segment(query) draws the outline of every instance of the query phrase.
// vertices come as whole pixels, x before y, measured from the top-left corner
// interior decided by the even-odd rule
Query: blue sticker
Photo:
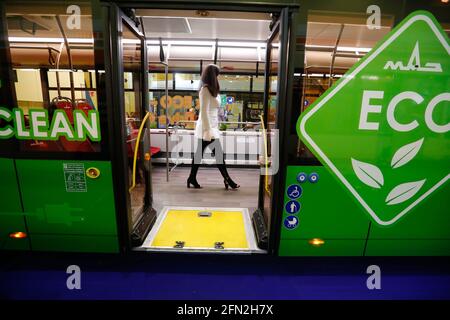
[[[295,185],[290,185],[287,190],[287,196],[291,199],[296,199],[300,197],[302,193],[302,189],[301,186],[294,184]]]
[[[288,214],[295,214],[299,212],[301,206],[300,203],[294,200],[291,200],[287,202],[285,206],[285,209]]]
[[[234,97],[232,96],[227,96],[226,100],[227,98],[227,104],[231,104],[234,103]]]
[[[298,217],[294,216],[289,216],[284,219],[284,224],[285,228],[290,229],[288,230],[292,230],[294,229],[298,226],[299,222],[299,221]]]
[[[319,179],[319,175],[316,173],[311,173],[309,176],[309,181],[312,183],[316,183]]]
[[[306,181],[307,179],[307,174],[303,172],[302,172],[298,174],[296,178],[299,183],[302,183]]]

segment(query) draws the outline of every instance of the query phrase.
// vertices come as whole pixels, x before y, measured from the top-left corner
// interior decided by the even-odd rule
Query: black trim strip
[[[27,237],[29,244],[30,251],[34,250],[32,248],[31,234],[30,234],[28,226],[26,217],[24,204],[23,201],[23,197],[21,188],[20,181],[17,168],[16,161],[15,159],[12,159],[13,161],[16,179],[18,191],[20,202],[21,208],[22,210],[24,223],[27,235]]]
[[[283,210],[284,192],[284,188],[286,176],[288,153],[287,146],[289,135],[289,125],[291,105],[292,93],[292,83],[289,79],[293,79],[293,68],[291,65],[294,61],[289,61],[289,57],[293,57],[289,52],[293,50],[289,43],[294,37],[291,26],[291,18],[289,8],[285,7],[282,11],[280,17],[280,40],[278,70],[278,75],[283,75],[278,77],[278,85],[277,92],[279,92],[277,115],[277,127],[279,131],[279,143],[278,147],[279,157],[279,169],[276,175],[273,176],[272,185],[273,183],[272,202],[272,213],[269,234],[269,251],[273,254],[278,254],[279,246],[281,239],[281,227]]]
[[[214,3],[210,1],[194,2],[189,2],[189,10],[200,10],[223,11],[259,12],[272,12],[276,13],[280,12],[284,9],[282,8],[297,9],[300,4],[294,3],[260,2],[240,3],[232,3],[225,1],[216,0]],[[186,2],[176,1],[153,1],[150,7],[148,4],[148,0],[136,1],[119,1],[115,0],[116,4],[120,7],[143,9],[147,9],[151,7],[152,9],[177,9],[186,10]]]
[[[366,250],[368,242],[370,235],[371,228],[372,222],[373,221],[369,221],[369,223],[367,235],[365,242],[363,253],[363,256],[367,255],[366,254]]]

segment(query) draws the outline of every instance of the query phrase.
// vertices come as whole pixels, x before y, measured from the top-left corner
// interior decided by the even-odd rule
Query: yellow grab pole
[[[259,116],[261,120],[261,124],[263,132],[263,137],[265,154],[264,158],[265,162],[265,188],[266,192],[270,195],[271,193],[269,188],[268,177],[268,150],[267,141],[266,130],[264,124],[263,116],[260,114]]]
[[[130,192],[135,188],[136,182],[136,166],[138,151],[140,143],[140,139],[145,123],[150,115],[150,114],[151,113],[147,112],[142,121],[139,129],[135,147],[133,162],[132,182],[132,186],[129,188],[129,192]]]

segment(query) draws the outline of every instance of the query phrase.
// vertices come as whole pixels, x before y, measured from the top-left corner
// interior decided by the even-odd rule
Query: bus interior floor
[[[170,173],[168,183],[166,180],[166,171],[165,167],[155,165],[152,169],[153,206],[157,212],[161,212],[165,206],[212,207],[247,208],[251,214],[256,209],[258,200],[259,180],[260,170],[256,168],[228,168],[229,176],[240,185],[240,188],[235,190],[226,190],[224,186],[223,179],[216,167],[201,167],[198,172],[197,176],[197,180],[202,187],[201,189],[187,188],[186,182],[190,172],[190,167],[177,167]]]

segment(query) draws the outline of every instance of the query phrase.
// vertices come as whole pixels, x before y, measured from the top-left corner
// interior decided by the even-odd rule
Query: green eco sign
[[[408,16],[342,78],[316,101],[298,120],[297,129],[300,137],[330,171],[339,179],[378,224],[390,226],[424,200],[449,179],[450,149],[449,131],[450,127],[450,52],[449,39],[433,16],[429,12],[417,11]]]
[[[64,136],[68,141],[84,141],[87,137],[93,141],[101,141],[99,122],[99,116],[97,111],[93,110],[89,110],[87,115],[81,110],[73,110],[73,126],[64,110],[55,110],[50,121],[47,109],[30,109],[28,114],[29,126],[26,125],[23,111],[19,108],[14,108],[12,111],[6,108],[0,107],[0,121],[4,120],[7,123],[11,123],[12,125],[8,124],[0,128],[0,139],[7,139],[14,136],[18,139],[25,140],[31,139],[42,140],[58,140],[60,136]]]

